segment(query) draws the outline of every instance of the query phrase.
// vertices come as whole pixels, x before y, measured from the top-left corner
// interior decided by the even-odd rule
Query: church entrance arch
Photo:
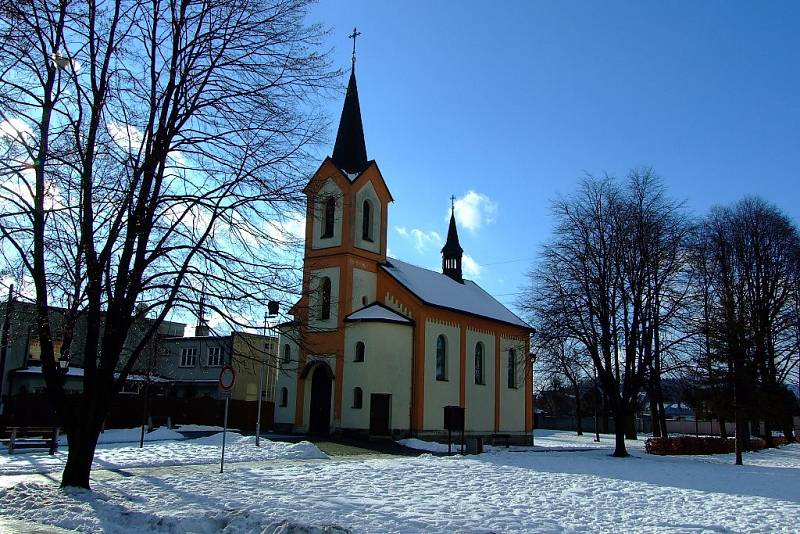
[[[306,366],[302,375],[311,375],[311,392],[310,396],[309,433],[317,435],[328,435],[330,431],[331,398],[333,378],[333,374],[330,368],[326,363],[317,361]]]

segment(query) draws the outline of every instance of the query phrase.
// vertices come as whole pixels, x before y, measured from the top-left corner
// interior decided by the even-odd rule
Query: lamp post
[[[593,369],[594,403],[594,420],[595,436],[594,441],[599,443],[600,441],[599,431],[598,424],[598,409],[599,399],[597,383],[597,370],[596,363],[593,362]]]
[[[261,369],[259,375],[259,382],[256,429],[256,447],[260,446],[261,416],[263,400],[262,398],[265,379],[266,363],[269,341],[265,341],[264,348],[264,354],[261,363]],[[268,310],[264,316],[264,334],[265,338],[269,339],[267,334],[268,328],[268,318],[272,318],[278,316],[279,304],[277,301],[268,301]]]
[[[531,395],[534,396],[533,378],[534,372],[534,367],[536,360],[537,356],[534,352],[530,352],[528,356],[529,356],[531,363],[531,371],[530,378],[532,387],[531,388]],[[535,416],[535,403],[532,402],[534,412],[530,415],[532,415],[533,422],[531,434],[531,447],[535,446]]]

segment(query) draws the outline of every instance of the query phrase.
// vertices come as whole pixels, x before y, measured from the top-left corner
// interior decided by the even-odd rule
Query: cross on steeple
[[[454,206],[455,196],[453,195],[452,194],[450,198],[451,202],[451,210],[455,211],[454,210]]]
[[[352,62],[355,63],[356,51],[356,38],[361,35],[362,35],[361,32],[358,32],[356,27],[354,27],[353,30],[352,34],[349,35],[348,38],[351,38],[353,41]]]

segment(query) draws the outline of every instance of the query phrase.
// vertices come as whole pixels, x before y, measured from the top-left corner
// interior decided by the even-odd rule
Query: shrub
[[[725,454],[735,452],[735,439],[710,436],[697,437],[693,436],[676,436],[672,437],[663,437],[649,438],[645,443],[645,451],[650,454],[665,455],[694,455]],[[759,438],[750,438],[750,450],[759,450],[767,448],[766,442]],[[774,441],[775,445],[782,445],[786,443],[785,438],[775,436]]]

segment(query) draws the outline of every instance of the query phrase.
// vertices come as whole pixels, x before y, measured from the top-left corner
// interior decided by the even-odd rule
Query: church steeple
[[[332,157],[333,162],[343,171],[353,174],[358,174],[366,168],[368,162],[355,74],[355,39],[360,33],[355,29],[350,37],[354,40],[353,59],[351,72]]]
[[[459,283],[463,283],[462,270],[462,259],[463,251],[459,242],[456,223],[454,215],[454,197],[451,197],[451,215],[446,242],[441,251],[442,255],[442,269],[443,273]]]

